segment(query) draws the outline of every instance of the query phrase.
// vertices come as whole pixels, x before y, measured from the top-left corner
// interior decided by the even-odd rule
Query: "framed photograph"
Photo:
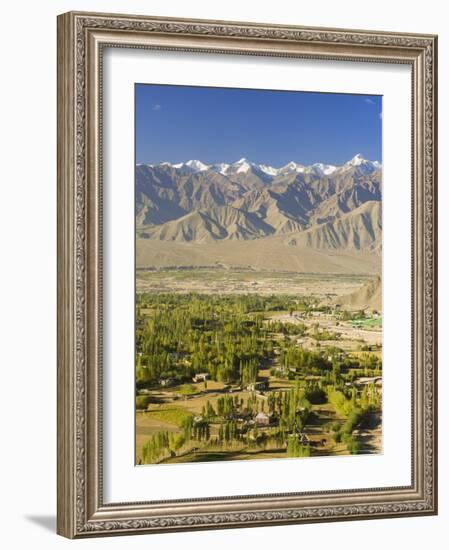
[[[58,17],[58,533],[71,538],[125,534],[425,515],[437,513],[436,362],[437,331],[436,230],[436,36],[72,12]]]

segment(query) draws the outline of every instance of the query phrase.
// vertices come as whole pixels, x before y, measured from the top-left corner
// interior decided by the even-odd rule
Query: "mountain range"
[[[235,263],[230,253],[230,265],[240,266],[247,250],[257,242],[257,248],[262,249],[262,243],[280,248],[280,252],[296,256],[302,251],[315,252],[372,257],[380,255],[382,234],[382,167],[379,162],[366,160],[359,154],[341,166],[318,163],[307,166],[292,161],[279,168],[255,163],[243,158],[232,164],[223,163],[206,164],[198,159],[180,163],[140,164],[136,165],[136,226],[138,255],[146,266],[158,264],[156,250],[162,250],[155,242],[163,242],[175,251],[172,258],[174,265],[185,265],[189,247],[208,246],[229,243],[238,243]],[[165,262],[172,259],[164,253]],[[369,272],[374,264],[370,259]],[[226,251],[233,249],[227,244]]]

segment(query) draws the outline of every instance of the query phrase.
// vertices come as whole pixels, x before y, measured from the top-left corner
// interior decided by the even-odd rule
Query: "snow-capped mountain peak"
[[[315,163],[313,164],[307,168],[307,172],[313,172],[319,175],[329,175],[336,171],[337,167],[333,165],[329,165],[321,163]]]
[[[231,166],[235,168],[237,173],[244,173],[249,171],[253,165],[253,163],[252,163],[245,158],[241,158]]]
[[[360,153],[357,153],[352,159],[345,164],[353,166],[358,166],[363,163],[366,162],[367,162]]]
[[[229,164],[225,163],[219,163],[211,165],[211,169],[213,170],[220,173],[220,174],[225,175],[227,172],[230,166]]]
[[[288,173],[291,172],[297,172],[299,173],[304,172],[305,168],[304,166],[293,161],[290,161],[290,162],[281,168],[280,171]]]
[[[199,160],[189,160],[189,161],[184,164],[193,170],[191,171],[198,172],[199,172],[207,170],[210,167]]]
[[[259,167],[260,170],[266,174],[272,176],[276,176],[279,174],[280,170],[271,166],[263,164],[260,164]]]
[[[356,155],[342,166],[342,170],[344,171],[352,169],[355,169],[364,174],[368,174],[373,172],[377,169],[382,165],[377,161],[371,161],[366,159],[359,153]]]

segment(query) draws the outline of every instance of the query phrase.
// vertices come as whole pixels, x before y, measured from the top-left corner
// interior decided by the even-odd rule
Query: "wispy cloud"
[[[370,98],[364,98],[364,101],[368,104],[369,104],[373,105],[374,103],[374,101]]]
[[[156,111],[161,110],[162,106],[159,104],[155,104],[152,106],[152,110]]]

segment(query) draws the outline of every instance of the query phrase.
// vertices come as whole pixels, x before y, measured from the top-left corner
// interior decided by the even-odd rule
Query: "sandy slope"
[[[373,281],[369,281],[358,290],[347,295],[341,296],[335,300],[335,303],[356,308],[358,307],[369,308],[377,310],[382,310],[382,284],[380,276],[377,276]]]
[[[248,241],[222,241],[199,244],[195,243],[169,242],[138,238],[136,250],[136,268],[153,268],[190,266],[194,267],[205,266],[215,266],[249,268],[256,270],[266,270],[293,271],[301,273],[320,273],[375,274],[379,272],[381,267],[381,256],[377,253],[354,250],[321,251],[305,247],[289,246],[284,235]]]

